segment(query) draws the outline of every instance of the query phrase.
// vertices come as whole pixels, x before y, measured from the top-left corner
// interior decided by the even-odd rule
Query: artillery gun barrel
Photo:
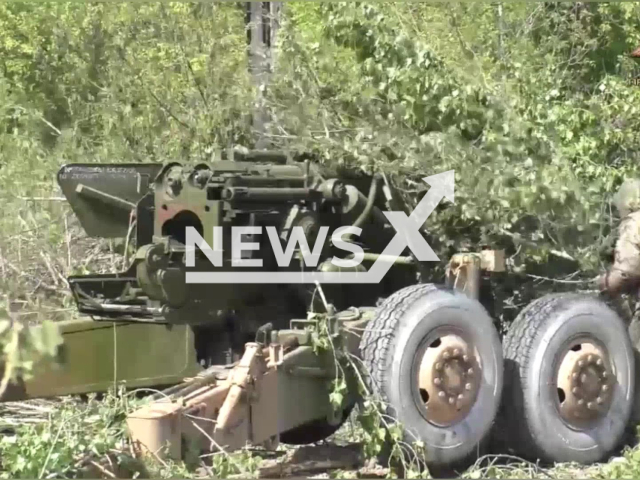
[[[233,155],[234,156],[234,160],[244,162],[269,163],[273,163],[283,165],[288,162],[288,157],[285,152],[275,151],[267,151],[251,150],[246,153],[236,151]]]
[[[292,184],[304,184],[305,180],[305,176],[295,176],[291,175],[274,177],[270,176],[240,175],[232,178],[228,181],[229,186],[239,186],[262,185],[271,185],[279,183]]]
[[[305,188],[274,188],[228,187],[223,190],[222,194],[222,198],[228,201],[235,200],[257,202],[274,201],[278,202],[283,201],[287,201],[294,202],[309,199],[318,194],[317,190]]]

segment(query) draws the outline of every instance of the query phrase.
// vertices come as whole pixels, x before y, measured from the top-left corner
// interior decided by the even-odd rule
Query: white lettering
[[[342,240],[342,236],[346,233],[353,235],[360,235],[362,231],[361,228],[350,226],[342,227],[335,230],[332,235],[332,241],[333,245],[340,249],[353,253],[353,259],[340,259],[334,256],[331,261],[331,263],[339,267],[347,268],[356,266],[360,264],[364,257],[364,250],[358,245]]]
[[[278,266],[283,267],[289,266],[297,243],[299,243],[305,266],[316,267],[319,261],[329,228],[326,226],[321,226],[312,253],[310,251],[307,239],[304,235],[304,229],[299,226],[293,227],[286,246],[286,251],[283,250],[276,228],[272,226],[266,228]]]
[[[197,245],[215,267],[222,267],[222,227],[213,227],[213,231],[214,249],[205,241],[195,228],[191,226],[186,226],[186,267],[195,267],[195,247]]]
[[[258,242],[253,242],[243,243],[242,239],[242,235],[251,235],[250,240],[253,240],[255,235],[262,234],[261,227],[257,226],[234,226],[232,229],[232,266],[237,267],[262,267],[263,262],[262,259],[254,259],[246,258],[251,255],[243,255],[243,252],[259,250],[260,246]]]

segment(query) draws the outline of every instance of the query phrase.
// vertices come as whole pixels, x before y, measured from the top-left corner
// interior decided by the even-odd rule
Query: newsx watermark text
[[[263,284],[286,283],[290,284],[337,283],[379,283],[407,246],[419,261],[439,261],[438,257],[419,231],[427,219],[444,198],[454,203],[455,178],[453,169],[442,173],[422,178],[431,187],[408,217],[403,211],[387,211],[383,213],[396,230],[396,234],[379,257],[367,271],[339,271],[335,272],[309,271],[247,271],[243,270],[262,267],[262,258],[243,258],[243,253],[258,250],[258,242],[242,240],[244,235],[255,236],[264,234],[262,227],[233,226],[231,237],[232,267],[238,267],[230,271],[186,272],[186,284],[226,283]],[[276,227],[265,227],[278,267],[285,268],[289,266],[298,244],[306,267],[317,267],[323,245],[327,238],[329,227],[322,226],[311,249],[301,227],[293,227],[285,248],[283,248]],[[214,267],[223,267],[222,235],[222,227],[213,227],[213,246],[209,245],[194,227],[186,227],[186,267],[194,267],[196,248],[201,250]],[[364,251],[359,245],[344,240],[345,235],[361,235],[361,228],[346,225],[335,230],[330,238],[334,246],[351,254],[346,258],[333,257],[330,262],[337,267],[348,268],[357,266],[363,261]]]

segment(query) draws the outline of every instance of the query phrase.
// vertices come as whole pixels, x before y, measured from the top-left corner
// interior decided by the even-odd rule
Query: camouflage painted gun
[[[321,225],[332,230],[345,225],[363,226],[363,233],[359,238],[369,255],[381,252],[394,234],[379,208],[390,209],[391,192],[380,177],[353,178],[362,190],[314,164],[288,162],[286,155],[278,153],[250,152],[244,156],[236,152],[233,160],[221,160],[189,167],[174,163],[165,164],[67,165],[58,174],[59,184],[86,232],[93,237],[125,238],[128,245],[135,244],[134,260],[127,271],[102,275],[72,276],[69,283],[80,312],[109,320],[194,325],[197,343],[202,336],[208,338],[198,353],[208,363],[219,363],[241,354],[247,341],[254,340],[256,331],[268,320],[276,329],[287,325],[290,319],[307,315],[314,288],[298,285],[186,284],[185,279],[185,227],[193,227],[209,245],[213,245],[213,227],[222,227],[224,241],[230,240],[232,226],[274,227],[284,243],[293,227],[302,227],[310,246],[314,245]],[[354,305],[375,305],[376,300],[414,281],[416,266],[400,265],[388,274],[382,285],[350,285],[327,289],[336,308],[341,309]],[[261,258],[266,271],[281,270],[263,234],[259,251],[249,252],[246,258]],[[329,244],[330,232],[317,267],[321,272],[338,269],[328,261],[338,250]],[[234,270],[229,244],[224,246],[224,262],[219,271]],[[213,268],[204,255],[197,255],[194,271],[207,271]],[[306,268],[301,259],[293,260],[288,268],[291,272]]]
[[[25,387],[29,396],[98,390],[123,379],[131,386],[173,384],[152,403],[128,416],[129,429],[142,451],[169,446],[168,454],[180,457],[184,437],[199,441],[203,449],[281,442],[297,444],[318,441],[336,432],[358,400],[357,378],[347,374],[348,391],[340,408],[331,405],[328,394],[337,372],[333,351],[315,352],[313,332],[324,324],[324,334],[358,360],[367,389],[384,401],[387,413],[403,425],[407,441],[420,440],[426,445],[425,459],[430,466],[450,467],[475,459],[493,431],[521,455],[535,460],[593,462],[605,458],[621,440],[631,414],[635,385],[633,352],[623,321],[600,300],[582,295],[551,295],[535,301],[520,313],[501,344],[495,323],[479,299],[483,277],[506,269],[503,252],[487,250],[454,254],[449,262],[444,286],[419,283],[428,266],[406,248],[380,283],[311,285],[299,284],[186,284],[186,273],[211,271],[210,259],[198,251],[193,267],[186,267],[188,226],[211,246],[214,227],[221,227],[226,240],[229,229],[239,226],[271,226],[285,245],[293,226],[302,228],[311,246],[324,226],[331,231],[348,224],[362,227],[362,234],[351,240],[365,248],[365,262],[349,269],[365,272],[398,233],[382,212],[407,210],[384,175],[358,176],[330,170],[308,162],[296,162],[277,152],[251,152],[198,165],[158,164],[68,165],[59,170],[59,184],[84,228],[90,236],[123,239],[124,246],[136,245],[131,265],[125,272],[70,277],[69,283],[80,312],[97,320],[66,325],[65,344],[68,353],[57,374],[52,370]],[[327,259],[346,254],[330,241],[323,242],[316,268],[303,264],[297,248],[290,266],[277,265],[263,235],[245,260],[262,259],[261,271],[313,269],[332,272],[337,267]],[[218,271],[233,273],[236,269],[226,244]],[[325,314],[307,317],[309,309]]]

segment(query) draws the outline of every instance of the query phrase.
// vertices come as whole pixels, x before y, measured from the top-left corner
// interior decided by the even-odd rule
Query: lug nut
[[[584,367],[584,362],[585,361],[581,360],[579,361],[578,362],[578,366],[580,367]]]
[[[435,369],[440,370],[442,368],[442,364],[439,362],[438,361],[435,365]]]
[[[572,379],[575,380],[578,378],[578,373],[573,373],[572,375]]]
[[[443,355],[444,359],[449,359],[451,355],[450,355],[449,351],[445,351]]]
[[[454,356],[458,356],[461,352],[460,353],[460,349],[456,348],[453,352]]]
[[[469,360],[469,356],[465,354],[464,356],[463,354],[463,360],[464,362],[468,362]]]
[[[585,383],[587,380],[587,376],[586,374],[582,374],[580,378],[581,382]]]
[[[598,366],[602,366],[603,364],[603,363],[602,359],[598,359],[596,362],[596,363]]]
[[[596,401],[597,401],[598,404],[602,404],[603,402],[603,401],[602,397],[597,397]]]
[[[589,409],[593,409],[595,408],[595,404],[592,402],[588,402],[587,407]]]
[[[459,394],[458,397],[459,400],[461,400],[465,397],[464,396],[463,394]]]
[[[454,397],[450,397],[448,401],[449,403],[449,404],[453,405],[455,403],[455,399]]]
[[[579,389],[576,387],[575,386],[572,390],[572,392],[575,396],[576,395],[579,393]]]
[[[601,389],[602,391],[603,392],[607,392],[609,388],[608,385],[603,385]]]
[[[438,395],[440,398],[444,398],[445,396],[445,392],[441,391],[440,391]]]
[[[433,382],[436,385],[440,385],[442,383],[440,378],[435,378]]]
[[[593,355],[589,354],[587,358],[588,362],[592,362],[593,360]]]
[[[472,386],[471,383],[467,383],[465,386],[466,391],[467,390],[471,390]]]
[[[469,368],[467,371],[468,376],[469,375],[473,375],[474,371],[473,368]]]
[[[579,404],[577,405],[582,405],[584,404],[584,400],[583,399],[579,399],[577,403]]]

